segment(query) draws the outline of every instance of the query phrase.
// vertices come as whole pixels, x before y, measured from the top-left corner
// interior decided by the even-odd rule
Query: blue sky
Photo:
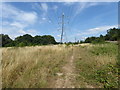
[[[118,3],[116,2],[71,2],[15,2],[4,3],[6,2],[2,3],[2,17],[1,16],[2,20],[2,33],[7,34],[13,39],[18,36],[26,34],[31,34],[32,36],[39,35],[51,35],[55,37],[56,41],[60,41],[61,27],[61,16],[63,12],[65,16],[65,19],[64,38],[64,41],[74,41],[76,37],[77,40],[82,40],[86,38],[87,37],[94,36],[98,36],[101,34],[105,35],[107,30],[110,28],[117,27],[118,23]]]

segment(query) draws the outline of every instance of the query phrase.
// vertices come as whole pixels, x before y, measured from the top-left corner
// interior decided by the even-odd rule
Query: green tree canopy
[[[13,44],[13,40],[11,39],[10,38],[8,35],[0,34],[0,45],[2,45],[2,47],[12,46]]]

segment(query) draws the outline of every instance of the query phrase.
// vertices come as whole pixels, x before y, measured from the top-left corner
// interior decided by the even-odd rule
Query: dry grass
[[[65,59],[69,58],[71,51],[70,53],[71,48],[67,48],[62,46],[35,46],[37,47],[32,47],[14,48],[3,48],[2,66],[3,82],[3,87],[9,88],[8,87],[26,88],[33,88],[38,87],[36,88],[45,87],[49,87],[51,79],[53,79],[58,71],[59,73],[63,64],[64,66],[65,62]]]
[[[2,49],[0,47],[0,90],[2,87],[2,63],[1,65],[2,57]]]
[[[103,84],[100,83],[96,81],[95,77],[93,77],[95,73],[95,71],[103,70],[107,68],[104,66],[111,65],[116,65],[116,61],[117,47],[116,45],[112,45],[106,44],[102,45],[92,45],[87,44],[83,45],[77,45],[69,46],[63,45],[45,46],[25,47],[19,48],[21,47],[7,48],[1,48],[0,50],[2,50],[2,74],[3,88],[45,88],[54,88],[55,86],[55,82],[58,76],[56,75],[59,73],[64,73],[62,70],[62,69],[70,59],[72,55],[74,57],[73,60],[73,61],[71,65],[76,65],[75,69],[75,71],[74,73],[76,76],[74,81],[75,85],[74,87],[86,88],[103,87]],[[114,80],[113,78],[112,82]],[[114,79],[114,74],[113,77]]]

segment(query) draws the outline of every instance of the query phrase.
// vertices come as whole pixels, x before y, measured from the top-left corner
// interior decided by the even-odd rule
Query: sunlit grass
[[[66,59],[69,57],[71,52],[70,53],[71,48],[67,48],[67,51],[65,47],[61,46],[35,46],[37,47],[32,47],[14,48],[4,48],[3,50],[2,67],[3,73],[2,71],[3,77],[3,87],[9,87],[26,88],[33,88],[38,87],[36,88],[44,87],[48,87],[51,82],[50,81],[51,78],[55,77],[56,73],[59,72],[60,72],[62,65],[64,65]]]
[[[118,86],[118,82],[117,84],[118,78],[118,69],[116,64],[117,60],[118,50],[118,46],[116,44],[112,44],[108,43],[109,44],[102,44],[94,45],[90,47],[89,46],[87,47],[80,47],[77,49],[77,53],[80,53],[75,57],[81,57],[76,59],[76,68],[77,72],[79,75],[77,78],[77,82],[80,84],[83,82],[79,81],[83,78],[84,78],[83,81],[86,82],[91,85],[95,87],[102,87],[109,88],[113,87],[117,88]],[[100,72],[99,74],[97,73]],[[113,67],[110,67],[111,66]],[[113,72],[114,71],[116,72]]]
[[[117,72],[118,70],[116,64],[117,57],[118,51],[118,46],[115,44],[106,43],[108,44],[98,44],[92,45],[92,44],[72,45],[54,45],[46,46],[22,47],[2,48],[2,70],[3,88],[7,88],[11,87],[16,88],[48,88],[50,87],[54,88],[53,81],[54,83],[57,76],[56,73],[60,73],[62,72],[62,68],[70,58],[73,54],[74,60],[74,62],[73,62],[76,66],[75,70],[76,78],[76,85],[75,87],[87,88],[94,87],[96,88],[101,87],[117,87]]]

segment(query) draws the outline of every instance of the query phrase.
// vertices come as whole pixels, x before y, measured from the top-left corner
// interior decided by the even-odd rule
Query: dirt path
[[[58,77],[58,79],[56,81],[55,88],[75,88],[74,84],[75,76],[75,71],[74,73],[75,69],[74,71],[75,67],[75,66],[73,62],[74,60],[74,54],[73,56],[74,52],[71,57],[69,58],[71,59],[68,59],[66,64],[63,68],[62,67],[63,71],[62,73],[57,73]]]
[[[86,82],[85,82],[84,78],[85,79],[82,75],[81,77],[81,81],[80,79],[81,83],[77,83],[76,80],[77,77],[81,75],[77,74],[75,64],[75,56],[76,56],[74,51],[76,50],[74,49],[72,49],[72,54],[70,58],[66,60],[67,62],[66,63],[62,68],[62,72],[58,73],[57,74],[57,79],[55,81],[53,86],[55,87],[53,88],[95,88],[91,85],[90,85]]]

